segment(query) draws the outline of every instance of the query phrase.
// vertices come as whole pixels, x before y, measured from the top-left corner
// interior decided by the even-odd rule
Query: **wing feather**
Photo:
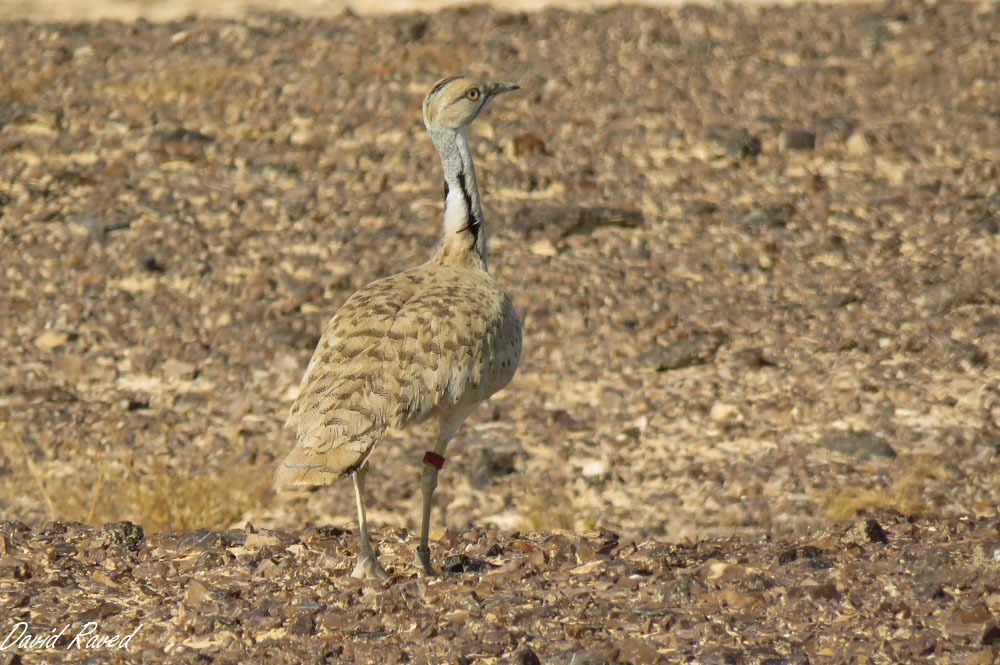
[[[495,281],[484,273],[428,264],[375,282],[353,295],[327,325],[300,385],[300,392],[290,411],[288,425],[296,430],[297,445],[276,472],[279,484],[328,484],[361,465],[389,426],[399,428],[425,420],[445,408],[478,403],[509,382],[520,354],[520,326],[510,302]]]

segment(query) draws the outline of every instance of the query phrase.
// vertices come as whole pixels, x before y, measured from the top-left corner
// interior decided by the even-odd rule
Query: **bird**
[[[448,443],[465,420],[481,403],[508,384],[515,374],[521,355],[522,325],[510,298],[488,271],[482,206],[469,143],[469,126],[494,98],[520,88],[514,83],[488,83],[458,75],[438,80],[426,95],[422,107],[424,123],[443,166],[445,196],[442,239],[434,254],[423,264],[373,282],[353,294],[327,324],[302,379],[286,423],[296,434],[296,444],[275,472],[276,487],[326,485],[348,475],[353,479],[359,528],[360,552],[352,577],[388,579],[369,538],[365,504],[365,480],[372,451],[390,427],[399,429],[429,420],[438,422],[434,449],[425,453],[420,478],[422,501],[420,540],[414,557],[425,575],[434,576],[428,540],[432,500]]]

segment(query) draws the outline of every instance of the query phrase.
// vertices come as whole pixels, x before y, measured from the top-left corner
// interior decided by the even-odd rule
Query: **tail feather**
[[[353,450],[346,446],[332,448],[320,453],[304,447],[296,446],[279,466],[275,474],[275,485],[279,488],[295,486],[313,486],[330,484],[358,468],[365,461],[367,450]]]

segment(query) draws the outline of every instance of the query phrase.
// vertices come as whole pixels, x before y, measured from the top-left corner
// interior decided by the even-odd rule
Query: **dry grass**
[[[540,488],[519,499],[518,512],[522,515],[518,528],[525,531],[534,532],[566,530],[572,530],[577,527],[577,516],[572,507],[574,503],[568,491],[563,488],[554,487],[550,488]],[[585,528],[593,528],[589,525],[597,522],[591,519],[586,521]]]
[[[40,94],[61,72],[61,68],[55,65],[48,65],[33,72],[23,72],[17,76],[3,77],[0,81],[0,98],[12,101],[21,101],[30,100]]]
[[[164,459],[148,462],[114,459],[104,449],[75,451],[72,464],[54,458],[36,461],[21,436],[15,419],[5,410],[0,412],[0,448],[6,457],[9,473],[0,484],[5,496],[44,502],[49,520],[80,522],[93,525],[126,519],[142,525],[150,533],[165,531],[184,531],[196,528],[227,528],[237,521],[247,506],[259,504],[271,489],[270,468],[241,454],[235,454],[211,466],[180,466]]]
[[[10,441],[17,449],[13,455],[6,451],[6,444],[4,448],[8,458],[12,460],[19,457],[23,459],[26,478],[20,483],[15,477],[15,485],[22,485],[34,484],[47,506],[49,519],[56,519],[57,511],[51,495],[46,488],[45,480],[32,459],[32,457],[7,409],[3,409],[0,413],[0,423],[3,427],[4,441]]]
[[[880,487],[839,487],[828,489],[815,489],[809,492],[811,498],[823,508],[824,515],[831,520],[849,519],[877,508],[889,508],[904,514],[928,514],[932,509],[931,505],[922,498],[931,483],[947,477],[947,473],[940,461],[928,455],[913,455],[906,463],[896,465],[887,484]]]

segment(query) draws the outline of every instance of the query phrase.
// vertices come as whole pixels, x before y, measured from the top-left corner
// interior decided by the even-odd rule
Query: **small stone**
[[[710,411],[709,416],[710,419],[716,422],[727,422],[733,420],[738,414],[738,407],[735,405],[721,402],[713,405]]]
[[[568,661],[576,665],[610,665],[621,662],[619,659],[619,649],[612,645],[606,644],[576,652],[572,654]]]
[[[966,365],[973,366],[984,366],[988,364],[990,356],[974,343],[950,338],[948,338],[940,344],[943,346],[949,361],[955,365],[957,369],[963,369]]]
[[[828,116],[817,119],[814,124],[822,134],[831,136],[842,142],[846,140],[851,136],[859,122],[855,118],[840,116]]]
[[[164,376],[168,378],[192,378],[196,369],[195,365],[174,359],[167,359],[161,366]]]
[[[27,562],[19,557],[9,556],[0,557],[0,579],[7,578],[15,580],[23,580],[30,577],[30,569]]]
[[[99,621],[108,617],[113,616],[122,612],[124,608],[120,605],[108,602],[102,602],[95,606],[82,612],[75,617],[75,621],[82,622]]]
[[[543,238],[531,244],[530,249],[535,255],[546,257],[553,257],[558,256],[558,250],[552,241],[546,238]]]
[[[796,211],[795,205],[789,202],[777,202],[757,205],[754,211],[745,215],[738,220],[740,224],[753,230],[762,229],[783,229],[787,227]]]
[[[311,145],[317,142],[316,133],[309,127],[299,127],[292,132],[289,136],[289,143],[296,146],[306,146]]]
[[[549,417],[552,424],[559,427],[574,431],[581,431],[587,429],[586,424],[574,417],[563,409],[558,409],[551,412]]]
[[[995,623],[989,623],[985,629],[980,642],[985,646],[991,646],[995,647],[1000,646],[1000,627]]]
[[[304,636],[311,635],[315,629],[315,623],[313,618],[308,612],[298,612],[288,627],[288,632],[293,635]]]
[[[576,234],[590,234],[594,229],[604,227],[638,228],[644,225],[644,216],[641,210],[600,206],[550,205],[532,205],[522,207],[513,214],[507,228],[526,235],[540,234],[551,240],[561,240]]]
[[[751,347],[736,352],[732,357],[732,362],[734,366],[744,369],[759,369],[765,367],[772,367],[777,365],[777,363],[769,359],[761,348],[757,347]]]
[[[105,547],[123,548],[134,552],[138,550],[145,537],[143,526],[127,521],[110,522],[103,525],[96,535],[99,543]]]
[[[146,270],[150,272],[162,274],[162,273],[166,272],[166,267],[158,261],[155,256],[149,256],[142,261],[142,267]]]
[[[741,662],[763,665],[807,665],[811,662],[807,653],[799,647],[785,644],[777,648],[772,646],[751,648],[741,654]]]
[[[176,543],[176,549],[180,551],[189,550],[202,550],[223,545],[222,536],[219,532],[206,530],[208,529],[200,528],[184,534]]]
[[[131,227],[131,220],[123,217],[111,216],[83,215],[75,217],[68,221],[83,228],[93,235],[99,235],[106,234],[112,231]]]
[[[602,460],[596,459],[594,460],[590,460],[584,463],[581,469],[581,475],[592,478],[595,477],[600,477],[607,473],[607,464]]]
[[[869,139],[864,133],[854,133],[847,139],[846,144],[847,151],[851,154],[856,155],[863,155],[868,154],[871,150],[871,144]]]
[[[789,563],[795,561],[798,557],[798,553],[795,547],[781,551],[776,557],[776,559],[780,564]]]
[[[264,578],[271,579],[277,576],[281,571],[278,565],[270,559],[265,559],[259,563],[255,570],[255,575]]]
[[[801,128],[790,128],[782,131],[779,140],[779,150],[784,152],[787,151],[798,151],[815,150],[816,134],[812,130]]]
[[[953,621],[963,624],[981,624],[990,619],[991,615],[990,611],[984,603],[981,602],[969,608],[957,608],[952,612],[951,617]]]
[[[714,126],[707,129],[705,133],[706,140],[715,143],[724,150],[725,154],[733,158],[740,160],[759,155],[762,149],[762,145],[759,137],[753,135],[745,128],[734,128],[722,126]]]
[[[813,545],[806,545],[798,548],[798,554],[803,557],[810,559],[818,559],[824,554],[823,550]]]
[[[442,571],[451,573],[474,572],[478,572],[482,570],[487,566],[486,562],[480,559],[474,559],[464,554],[447,557],[442,565]]]
[[[876,520],[870,518],[865,520],[864,531],[869,540],[874,543],[886,543],[888,539],[886,531],[883,528]]]
[[[701,665],[736,665],[746,662],[742,655],[738,650],[731,647],[709,647],[700,652],[697,662]]]
[[[204,584],[196,580],[192,580],[188,582],[185,594],[184,602],[191,605],[201,604],[205,600],[207,588]]]
[[[985,648],[967,656],[961,661],[961,665],[994,665],[996,655],[993,648]]]
[[[726,335],[719,333],[696,333],[665,346],[657,345],[643,353],[638,358],[639,362],[651,366],[657,371],[666,371],[706,363],[713,358],[717,350],[727,339]]]
[[[283,548],[283,541],[275,535],[267,533],[254,532],[246,534],[246,539],[244,545],[247,549],[253,550],[261,547],[268,546]]]
[[[663,658],[657,651],[642,641],[636,638],[630,638],[623,642],[619,648],[619,659],[637,665],[645,665],[660,662]]]
[[[805,182],[805,187],[812,192],[820,192],[826,190],[829,186],[826,178],[821,173],[810,173],[804,178]]]
[[[150,139],[150,150],[170,159],[198,160],[204,157],[208,147],[215,142],[213,138],[195,130],[183,128],[178,128],[170,130],[159,130],[153,133]]]
[[[541,665],[540,659],[534,651],[526,645],[516,652],[514,658],[515,665]]]
[[[860,459],[870,459],[876,457],[884,457],[893,458],[897,456],[896,452],[884,438],[869,432],[860,432],[852,430],[845,431],[834,431],[827,434],[818,441],[817,445],[831,450]]]
[[[979,335],[985,335],[1000,332],[1000,318],[991,314],[985,314],[979,318],[975,324],[975,332]]]
[[[318,540],[333,540],[351,532],[347,529],[330,525],[321,525],[323,526],[311,527],[306,530],[306,534],[310,540],[314,538]],[[248,524],[248,533],[257,532],[250,528],[251,525]],[[307,539],[302,539],[303,543]]]
[[[398,40],[404,43],[411,43],[420,41],[425,37],[429,29],[430,25],[429,21],[425,18],[420,17],[411,21],[407,21],[402,25],[398,26],[396,33]]]
[[[841,594],[834,583],[825,583],[823,584],[811,585],[806,587],[806,591],[811,598],[819,600],[840,600]]]
[[[541,138],[533,134],[522,134],[514,137],[511,141],[511,145],[514,157],[518,157],[528,154],[536,154],[543,155],[548,153],[545,143]]]
[[[44,350],[50,350],[58,347],[66,343],[70,337],[69,333],[63,331],[47,330],[34,339],[34,343],[37,348]]]
[[[856,303],[859,299],[856,293],[848,291],[842,291],[828,295],[826,301],[827,308],[832,309],[838,309],[844,307],[849,304]]]

